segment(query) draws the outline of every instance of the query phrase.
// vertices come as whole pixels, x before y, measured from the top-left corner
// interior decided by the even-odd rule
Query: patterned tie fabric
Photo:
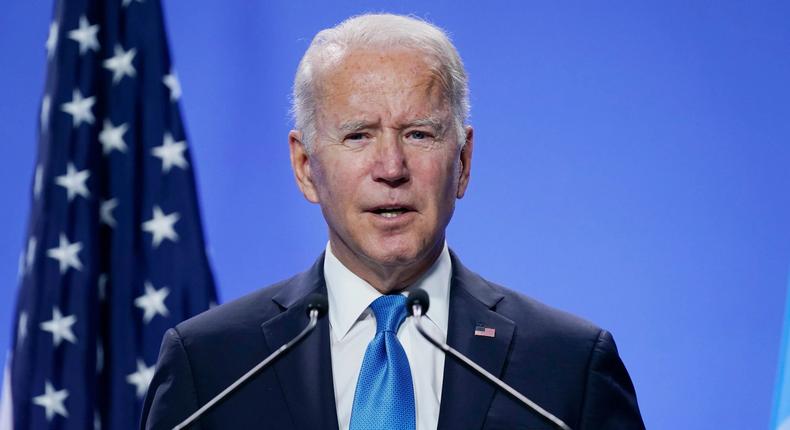
[[[412,379],[408,359],[402,346],[397,337],[397,330],[406,317],[405,296],[399,294],[382,296],[369,305],[376,318],[377,329],[375,337],[369,344],[361,367],[354,398],[350,423],[350,430],[412,430],[416,429],[415,405]]]

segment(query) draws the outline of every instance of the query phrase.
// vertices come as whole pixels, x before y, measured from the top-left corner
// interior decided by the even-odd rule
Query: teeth
[[[402,207],[385,207],[387,208],[382,208],[372,211],[375,213],[383,217],[388,218],[393,218],[405,213],[409,211]]]

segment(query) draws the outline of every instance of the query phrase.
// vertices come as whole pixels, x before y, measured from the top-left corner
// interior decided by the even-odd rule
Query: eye
[[[352,133],[346,136],[345,139],[348,140],[361,140],[365,138],[365,137],[364,133],[359,132],[357,133]]]
[[[419,130],[415,130],[408,133],[407,136],[409,138],[419,140],[427,139],[432,137],[430,134],[424,131]]]
[[[372,140],[372,136],[367,132],[362,131],[358,132],[351,132],[347,134],[343,137],[342,145],[348,148],[356,150],[361,149],[367,146]]]

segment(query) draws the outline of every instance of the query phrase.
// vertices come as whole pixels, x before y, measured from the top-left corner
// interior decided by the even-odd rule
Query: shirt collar
[[[330,243],[326,248],[324,263],[324,275],[327,288],[329,305],[328,316],[331,328],[335,339],[341,340],[374,300],[383,295],[365,281],[345,267],[333,254]],[[442,252],[432,266],[413,284],[406,289],[421,288],[428,293],[430,300],[430,306],[426,316],[432,321],[446,334],[447,329],[449,308],[449,295],[452,266],[448,248],[445,242]]]

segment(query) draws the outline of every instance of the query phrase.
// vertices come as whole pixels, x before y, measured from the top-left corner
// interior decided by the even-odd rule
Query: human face
[[[378,51],[358,50],[347,53],[320,78],[315,140],[312,151],[307,154],[298,131],[291,131],[291,158],[298,184],[307,199],[320,204],[327,223],[333,252],[348,268],[380,290],[400,289],[431,266],[443,247],[445,229],[452,215],[456,198],[462,198],[468,182],[472,149],[472,128],[466,127],[465,145],[459,145],[451,110],[438,77],[421,53],[411,50]]]

